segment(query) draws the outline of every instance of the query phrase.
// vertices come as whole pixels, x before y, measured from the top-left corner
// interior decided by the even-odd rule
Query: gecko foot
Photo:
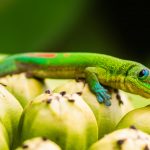
[[[111,97],[108,93],[107,89],[106,89],[103,87],[98,83],[97,84],[96,83],[93,89],[93,90],[97,97],[98,102],[103,103],[107,106],[110,106],[111,104],[110,100],[111,98]]]

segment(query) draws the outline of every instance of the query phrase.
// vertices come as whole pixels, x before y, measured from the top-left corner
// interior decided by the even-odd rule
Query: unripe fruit
[[[61,150],[61,148],[55,143],[51,141],[44,137],[35,137],[37,138],[30,139],[26,141],[21,145],[23,146],[16,149],[17,150]]]
[[[126,129],[117,130],[107,135],[100,140],[94,144],[93,144],[89,150],[149,150],[150,148],[150,135],[147,134],[139,130],[138,130],[132,126],[131,127],[129,130],[128,128]]]
[[[18,99],[23,108],[30,102],[30,100],[34,98],[38,95],[42,93],[43,89],[43,85],[37,80],[33,78],[27,78],[25,74],[23,73],[21,74],[16,74],[11,76],[9,75],[5,77],[1,78],[0,79],[0,83],[4,84],[9,91]]]
[[[5,128],[1,122],[0,123],[0,150],[9,150],[9,146],[10,144],[9,141],[10,143],[8,136],[8,134]]]
[[[4,86],[0,85],[0,119],[3,124],[5,127],[8,133],[9,137],[10,144],[12,147],[12,142],[16,140],[17,134],[17,132],[19,120],[21,116],[23,109],[18,101]]]
[[[142,97],[143,96],[133,94],[131,93],[127,93],[128,96],[133,105],[134,109],[140,108],[146,106],[150,104],[150,99]]]
[[[120,121],[116,128],[119,129],[128,127],[132,125],[133,125],[137,128],[141,130],[150,134],[150,118],[149,120],[150,116],[150,105],[148,105],[148,106],[136,109],[131,111],[124,116]]]
[[[58,144],[63,150],[85,150],[93,143],[98,139],[98,130],[97,123],[95,117],[93,113],[89,107],[82,99],[79,95],[75,94],[71,95],[63,92],[59,93],[55,93],[53,94],[49,92],[51,91],[46,91],[46,93],[39,96],[32,101],[25,109],[21,119],[19,131],[21,140],[21,142],[25,140],[33,137],[42,136],[46,137]]]

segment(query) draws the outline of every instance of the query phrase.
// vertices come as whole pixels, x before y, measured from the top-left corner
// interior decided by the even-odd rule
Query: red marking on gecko
[[[58,55],[55,53],[31,53],[33,54],[29,54],[29,56],[36,57],[50,58],[54,58]]]
[[[68,57],[72,54],[69,53],[64,53],[64,57]]]

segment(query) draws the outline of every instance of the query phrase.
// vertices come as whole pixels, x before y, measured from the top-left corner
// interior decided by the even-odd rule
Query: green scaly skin
[[[108,86],[114,88],[120,89],[129,92],[140,95],[147,98],[150,98],[150,80],[149,69],[143,65],[137,62],[132,61],[124,60],[110,56],[101,54],[89,53],[26,53],[20,54],[10,56],[3,60],[0,64],[0,76],[4,76],[10,74],[25,72],[30,75],[40,78],[44,78],[48,77],[53,78],[85,78],[92,92],[96,95],[99,102],[104,102],[107,106],[111,105],[110,96],[107,91],[102,85]]]

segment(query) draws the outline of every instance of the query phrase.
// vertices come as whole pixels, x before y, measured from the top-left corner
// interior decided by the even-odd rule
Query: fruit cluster
[[[99,104],[94,94],[89,89],[87,84],[83,81],[45,79],[43,83],[33,78],[27,78],[25,74],[18,74],[20,75],[7,76],[3,78],[0,78],[0,150],[105,150],[134,150],[132,149],[141,150],[146,150],[150,149],[150,119],[148,119],[150,115],[150,106],[141,105],[138,109],[134,107],[133,103],[127,95],[127,93],[114,89],[107,88],[112,97],[111,100],[112,106],[106,106],[103,104]]]

